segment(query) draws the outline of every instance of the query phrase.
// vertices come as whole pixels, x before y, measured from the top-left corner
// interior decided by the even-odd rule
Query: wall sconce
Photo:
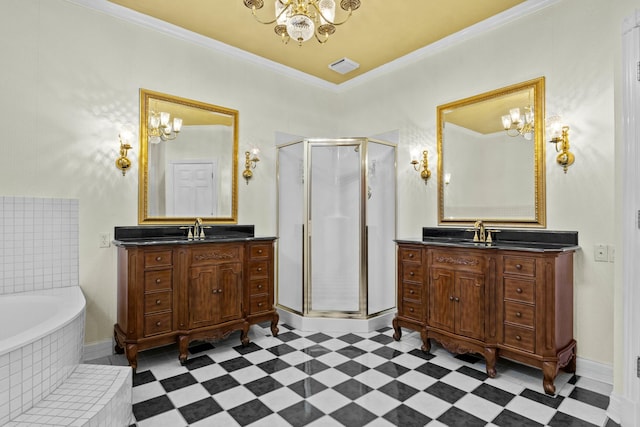
[[[557,163],[562,166],[565,174],[567,173],[568,167],[574,163],[575,159],[574,154],[569,151],[570,147],[568,134],[570,127],[561,122],[557,116],[551,120],[550,129],[551,138],[550,143],[554,143],[556,150],[559,154],[556,158]]]
[[[131,161],[127,158],[127,154],[128,150],[132,149],[131,143],[133,139],[133,133],[130,128],[130,126],[125,126],[119,134],[120,146],[120,156],[116,159],[115,164],[117,168],[121,171],[123,176],[124,176],[131,166]]]
[[[412,160],[411,163],[415,171],[419,172],[422,179],[426,182],[431,176],[431,172],[428,168],[428,152],[429,151],[425,150],[421,153],[423,157],[421,161],[416,160]]]
[[[260,160],[257,155],[259,151],[256,147],[250,151],[245,151],[245,169],[242,174],[248,186],[249,181],[253,175],[252,169],[255,169],[257,162]]]

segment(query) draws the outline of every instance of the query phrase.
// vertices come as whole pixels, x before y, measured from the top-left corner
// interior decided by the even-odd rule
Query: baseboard
[[[112,339],[86,344],[84,346],[84,351],[82,361],[88,361],[97,359],[109,356],[113,354],[114,344]]]
[[[609,384],[613,384],[613,369],[612,365],[593,361],[583,358],[577,357],[576,364],[576,375],[588,378]]]
[[[327,318],[321,317],[307,317],[292,313],[286,310],[278,309],[280,317],[280,321],[302,331],[333,332],[342,332],[346,333],[350,332],[361,333],[371,332],[386,326],[390,326],[395,313],[389,313],[366,319]]]

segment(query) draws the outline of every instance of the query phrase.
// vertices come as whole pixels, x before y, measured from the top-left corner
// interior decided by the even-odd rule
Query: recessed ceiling
[[[294,40],[285,45],[274,31],[274,25],[264,25],[257,22],[241,0],[128,0],[109,0],[110,2],[174,25],[206,37],[334,84],[340,84],[451,36],[463,32],[477,24],[501,22],[490,20],[503,15],[517,16],[547,5],[550,0],[365,0],[344,25],[337,26],[335,32],[326,43],[321,45],[313,38],[299,46]],[[359,68],[344,75],[329,69],[329,64],[346,57],[360,64]],[[257,12],[263,20],[273,20],[274,0],[266,0],[264,8]],[[337,0],[336,20],[341,20],[343,12]]]

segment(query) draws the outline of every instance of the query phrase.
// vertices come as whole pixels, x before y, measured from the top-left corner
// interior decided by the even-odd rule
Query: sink
[[[254,226],[241,225],[205,226],[204,230],[205,234],[204,239],[196,238],[189,239],[187,236],[188,230],[188,225],[179,225],[175,226],[146,226],[114,227],[114,241],[123,243],[148,245],[157,244],[195,243],[199,242],[229,240],[241,240],[254,237]]]

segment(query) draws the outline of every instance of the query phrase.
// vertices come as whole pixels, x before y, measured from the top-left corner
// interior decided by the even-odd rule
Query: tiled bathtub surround
[[[78,269],[79,251],[79,200],[67,199],[16,197],[0,196],[0,294],[13,293],[78,285],[79,277]]]
[[[68,323],[37,339],[11,351],[5,353],[0,347],[0,426],[15,418],[39,402],[62,384],[78,365],[81,359],[83,348],[85,316],[85,307],[83,303],[81,309],[73,315]],[[73,292],[80,293],[80,287],[67,287],[55,290],[41,291],[47,294],[57,294],[62,298],[71,298]]]

